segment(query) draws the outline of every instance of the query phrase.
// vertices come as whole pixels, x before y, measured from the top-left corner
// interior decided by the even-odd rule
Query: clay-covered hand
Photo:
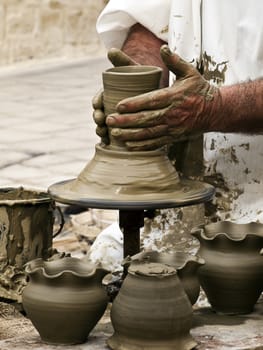
[[[101,90],[93,97],[92,101],[93,109],[94,109],[93,114],[93,119],[97,125],[96,134],[101,138],[101,142],[105,144],[109,144],[108,129],[106,123],[106,117],[104,113],[103,98],[103,91]],[[136,65],[138,64],[128,56],[122,51],[115,48],[113,48],[108,51],[108,58],[115,67],[119,66]]]
[[[176,79],[171,87],[161,89],[141,95],[123,100],[117,106],[117,112],[109,116],[106,121],[108,126],[112,128],[111,132],[114,137],[125,142],[128,149],[134,151],[151,150],[195,134],[199,134],[208,131],[209,119],[213,112],[213,106],[214,102],[220,99],[219,89],[209,84],[191,64],[186,62],[176,54],[171,52],[167,45],[161,46],[161,56],[168,69],[176,75]]]

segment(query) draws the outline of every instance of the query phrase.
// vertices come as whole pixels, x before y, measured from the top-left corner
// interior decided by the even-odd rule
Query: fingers
[[[172,98],[171,88],[164,88],[147,93],[143,94],[133,97],[127,98],[123,100],[117,104],[116,109],[119,113],[133,113],[138,111],[147,110],[154,110],[158,109],[165,108],[170,105]]]
[[[97,124],[96,133],[101,139],[102,144],[109,144],[108,129],[105,122],[106,121],[106,117],[103,111],[104,107],[103,106],[103,93],[104,92],[100,91],[93,97],[92,101],[93,109],[94,107],[93,114],[93,119],[96,124]]]
[[[101,138],[106,136],[108,135],[108,131],[107,127],[103,127],[97,126],[96,129],[96,134],[101,137]]]
[[[101,127],[97,126],[96,130],[96,134],[101,138],[101,142],[107,145],[107,144],[111,143],[110,142],[108,134],[108,128],[106,127]]]
[[[168,45],[163,45],[160,50],[160,53],[163,61],[170,71],[174,73],[178,78],[183,78],[189,76],[196,75],[194,74],[199,74],[197,70],[189,63],[185,61],[179,56],[175,53],[172,53],[169,48]]]
[[[108,58],[115,67],[122,66],[137,65],[137,63],[122,51],[118,49],[114,48],[111,48],[108,52]]]
[[[173,142],[173,141],[172,137],[168,136],[164,136],[157,138],[148,140],[131,142],[126,142],[125,144],[128,150],[131,151],[147,151],[154,150],[158,148],[160,148]]]
[[[106,125],[105,123],[106,117],[103,111],[99,109],[93,111],[93,119],[96,124],[101,127],[101,126],[105,126]]]
[[[103,109],[103,91],[101,90],[99,91],[98,91],[94,97],[93,96],[92,103],[93,109]]]
[[[168,131],[168,126],[166,125],[158,125],[158,126],[146,128],[132,129],[123,129],[115,128],[111,129],[111,135],[118,138],[118,140],[125,141],[136,141],[147,140],[156,138],[167,135]]]
[[[101,138],[101,143],[105,145],[109,145],[110,143],[109,137],[107,136]]]
[[[131,127],[132,128],[142,128],[159,125],[164,124],[162,120],[165,112],[165,110],[155,110],[151,111],[144,111],[133,114],[117,114],[117,113],[109,115],[106,119],[106,124],[110,127],[127,128]]]
[[[105,144],[109,144],[110,142],[108,132],[108,128],[106,127],[101,127],[97,126],[96,130],[96,134],[101,138],[101,142]]]

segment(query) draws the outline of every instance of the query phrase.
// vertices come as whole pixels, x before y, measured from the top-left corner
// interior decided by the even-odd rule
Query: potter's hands
[[[192,135],[209,131],[209,118],[213,111],[213,104],[215,99],[220,99],[219,90],[207,82],[192,65],[186,62],[177,55],[171,52],[167,45],[161,46],[161,55],[164,62],[169,69],[178,77],[171,87],[158,90],[121,101],[117,106],[117,113],[108,116],[106,121],[108,126],[112,128],[111,132],[114,137],[125,142],[128,149],[133,151],[142,150],[151,150]]]
[[[109,144],[108,129],[106,123],[106,117],[104,113],[103,98],[103,91],[99,91],[93,98],[92,103],[94,111],[93,112],[93,118],[96,124],[97,124],[96,133],[101,139],[101,142],[105,144]],[[125,53],[118,49],[113,48],[108,51],[108,58],[115,67],[121,66],[134,65],[138,64],[128,56]]]

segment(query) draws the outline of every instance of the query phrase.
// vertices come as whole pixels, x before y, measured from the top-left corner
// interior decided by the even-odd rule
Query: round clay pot
[[[114,331],[113,335],[107,342],[110,348],[116,350],[166,350],[179,349],[183,350],[192,349],[196,344],[189,333],[192,321],[192,307],[174,268],[163,264],[152,263],[138,264],[133,264],[129,267],[127,275],[119,292],[112,305],[111,314],[111,318]]]
[[[246,314],[252,312],[255,305],[263,289],[263,258],[260,251],[263,246],[263,225],[258,223],[240,224],[224,221],[222,222],[212,223],[191,232],[200,241],[200,248],[198,254],[205,260],[205,264],[198,269],[198,275],[201,285],[205,292],[213,310],[218,313],[229,314]]]
[[[178,276],[181,281],[185,291],[192,305],[194,305],[197,300],[199,296],[200,290],[200,285],[197,274],[197,271],[200,266],[204,265],[205,261],[198,256],[194,256],[188,253],[181,251],[176,251],[167,253],[165,252],[149,251],[145,251],[137,254],[131,257],[128,257],[125,259],[123,264],[127,266],[133,263],[137,264],[141,262],[155,262],[165,264],[174,267],[177,271]]]
[[[108,301],[107,295],[101,283],[102,278],[109,272],[76,258],[67,257],[53,261],[45,261],[41,259],[34,260],[26,264],[25,270],[29,277],[29,281],[22,294],[22,303],[27,315],[39,333],[43,341],[52,344],[75,344],[85,342],[89,334],[102,316],[106,308]]]

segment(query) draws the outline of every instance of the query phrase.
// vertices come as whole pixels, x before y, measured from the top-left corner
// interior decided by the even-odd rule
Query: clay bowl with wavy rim
[[[198,276],[201,285],[205,292],[213,310],[218,313],[229,314],[247,314],[252,312],[257,301],[263,289],[263,258],[260,252],[263,246],[263,224],[253,222],[245,224],[234,223],[226,221],[207,224],[192,231],[192,235],[198,239],[200,243],[200,247],[198,254],[205,260],[205,264],[198,269]]]
[[[77,258],[68,257],[64,257],[58,260],[46,261],[42,259],[36,259],[26,264],[25,271],[29,277],[29,281],[22,294],[22,303],[27,315],[39,333],[42,340],[47,343],[52,344],[76,344],[85,342],[89,334],[102,316],[106,308],[108,302],[108,298],[105,290],[102,285],[102,279],[109,272],[100,267]]]

